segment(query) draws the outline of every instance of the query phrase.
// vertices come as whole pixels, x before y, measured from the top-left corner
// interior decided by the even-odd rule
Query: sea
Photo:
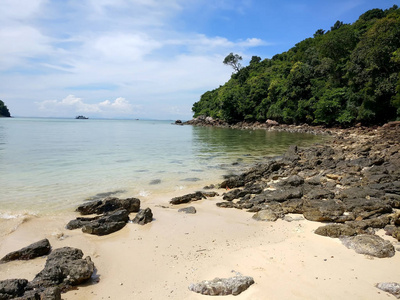
[[[244,171],[256,163],[271,157],[282,155],[290,145],[307,146],[319,141],[322,137],[309,134],[218,128],[174,125],[172,121],[87,119],[21,118],[0,118],[0,219],[12,218],[20,214],[54,215],[73,210],[85,201],[111,196],[123,198],[132,197],[147,199],[164,194],[173,194],[180,195],[184,191],[222,182],[225,175],[236,174]]]

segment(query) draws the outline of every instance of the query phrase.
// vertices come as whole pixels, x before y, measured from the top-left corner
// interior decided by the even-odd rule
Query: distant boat
[[[76,116],[75,119],[89,119],[89,118],[82,115],[78,115],[80,116]]]

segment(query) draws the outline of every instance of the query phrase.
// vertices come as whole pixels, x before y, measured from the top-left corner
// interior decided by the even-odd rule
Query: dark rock
[[[47,287],[49,288],[41,289],[27,290],[22,297],[15,298],[15,300],[38,300],[36,299],[45,300],[62,300],[61,295],[61,289],[58,287]]]
[[[82,215],[95,214],[101,214],[117,210],[122,208],[128,211],[129,213],[134,212],[138,212],[140,208],[140,200],[136,198],[121,199],[113,197],[109,197],[101,201],[96,201],[90,202],[80,205],[77,209]]]
[[[343,214],[345,210],[343,203],[339,201],[332,199],[327,200],[308,200],[303,202],[303,214],[306,219],[311,221],[326,222],[333,222],[339,219]]]
[[[352,212],[356,219],[357,218],[366,219],[375,216],[375,217],[384,214],[392,212],[392,207],[388,204],[384,203],[382,200],[374,198],[370,199],[360,198],[351,199],[345,198],[343,202],[345,206],[345,211]]]
[[[357,234],[358,232],[357,230],[347,225],[343,224],[331,224],[319,227],[315,230],[315,234],[316,234],[333,238],[337,238],[341,236],[353,236]]]
[[[196,214],[196,210],[195,207],[191,206],[190,207],[182,208],[177,211],[179,212],[183,212],[187,214]]]
[[[340,239],[347,248],[355,250],[358,254],[364,254],[380,258],[391,257],[395,255],[395,250],[393,245],[389,241],[385,240],[378,236],[374,235],[359,235],[351,237],[341,237]]]
[[[372,189],[368,187],[364,187],[358,186],[356,187],[351,187],[347,189],[342,190],[337,196],[339,199],[351,198],[349,199],[364,198],[379,198],[383,196],[384,196],[385,192],[380,190]]]
[[[132,221],[132,223],[134,223],[142,225],[146,224],[152,221],[153,219],[153,214],[150,208],[145,208],[147,209],[140,210]]]
[[[0,282],[0,299],[12,299],[17,297],[21,297],[24,293],[25,292],[25,288],[28,284],[28,280],[24,279],[9,279],[1,281]]]
[[[400,299],[400,284],[395,282],[386,282],[382,283],[379,283],[375,286],[379,289],[386,292],[391,294],[397,298]]]
[[[233,188],[240,187],[244,186],[245,182],[242,177],[237,176],[233,176],[229,178],[221,183],[220,186],[222,188]]]
[[[83,232],[96,235],[106,235],[114,232],[119,230],[123,228],[129,220],[129,212],[124,209],[120,209],[116,211],[111,212],[99,217],[93,218],[93,220],[83,224],[82,230]]]
[[[233,189],[235,190],[232,190],[224,194],[223,199],[227,201],[233,201],[235,199],[239,198],[239,194],[241,193],[241,190],[237,189]]]
[[[48,256],[44,269],[36,275],[32,281],[28,283],[28,289],[35,289],[42,290],[49,287],[58,287],[62,290],[67,290],[72,287],[80,284],[90,279],[94,271],[94,264],[89,256],[83,259],[83,253],[80,249],[68,247],[56,249]]]
[[[267,190],[258,195],[255,196],[251,201],[255,203],[272,202],[270,201],[283,202],[291,199],[300,198],[303,196],[303,192],[301,188],[302,187],[295,187],[291,188],[274,190]]]
[[[383,215],[378,217],[364,220],[360,220],[350,221],[346,222],[346,224],[354,228],[357,228],[365,230],[370,227],[373,228],[383,228],[387,225],[390,224],[391,218],[387,215]]]
[[[152,185],[157,185],[161,183],[161,180],[159,179],[153,179],[155,180],[151,180],[149,184]]]
[[[206,198],[202,192],[198,191],[199,192],[192,193],[185,195],[177,197],[172,198],[170,201],[170,203],[175,205],[179,204],[188,203],[192,201],[196,201],[204,199],[206,199]]]
[[[219,196],[219,195],[218,193],[213,191],[208,191],[210,192],[202,192],[202,194],[206,197],[212,197]]]
[[[297,187],[303,184],[304,184],[304,179],[301,177],[297,175],[293,175],[287,178],[288,179],[283,180],[278,184],[281,186],[290,186]]]
[[[176,120],[175,123],[177,125],[183,125],[183,122],[180,120]]]
[[[216,278],[210,281],[206,280],[196,284],[192,284],[189,286],[189,290],[198,293],[205,295],[215,296],[230,295],[238,295],[244,291],[254,283],[254,281],[252,277],[238,275],[233,277],[224,279],[220,278]]]
[[[324,188],[314,188],[305,195],[305,197],[312,200],[317,199],[331,199],[336,195],[331,190]]]
[[[254,214],[252,218],[258,221],[268,221],[273,222],[277,220],[278,219],[278,215],[272,210],[271,209],[267,209],[265,210],[261,210],[255,214]]]
[[[282,210],[284,214],[292,213],[299,214],[303,214],[304,210],[303,209],[303,200],[301,199],[291,199],[282,203],[281,206]]]
[[[232,202],[220,202],[215,204],[219,207],[226,208],[235,208],[236,206],[236,204]]]
[[[0,261],[0,263],[3,263],[15,260],[27,260],[46,255],[50,252],[51,248],[49,241],[46,239],[42,239],[44,240],[39,241],[21,249],[10,253],[3,257]]]

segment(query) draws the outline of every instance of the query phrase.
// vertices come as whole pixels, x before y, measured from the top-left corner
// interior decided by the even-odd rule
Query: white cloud
[[[32,17],[40,11],[41,6],[47,2],[47,0],[2,0],[0,3],[1,4],[0,17],[0,22],[4,22],[6,20],[25,20],[30,17]]]
[[[97,116],[118,115],[125,115],[133,113],[133,106],[125,99],[121,97],[118,98],[113,101],[107,100],[97,103],[85,103],[82,99],[77,97],[73,95],[69,95],[60,101],[58,100],[47,100],[40,102],[36,103],[40,110],[46,113],[53,113],[62,111],[64,116],[69,116],[72,114],[86,113],[93,114]]]

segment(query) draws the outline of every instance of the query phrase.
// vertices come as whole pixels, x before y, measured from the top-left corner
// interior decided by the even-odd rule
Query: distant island
[[[80,116],[76,116],[75,119],[89,119],[89,118],[82,115],[78,115]]]
[[[230,53],[225,59],[223,63],[233,68],[233,73],[229,81],[217,88],[202,95],[199,101],[193,104],[194,118],[202,116],[224,121],[232,124],[240,122],[264,122],[268,119],[283,124],[303,124],[348,127],[360,123],[367,126],[383,124],[400,118],[400,9],[395,5],[387,10],[373,9],[364,13],[352,25],[338,21],[327,31],[319,28],[313,36],[300,42],[288,51],[263,60],[257,56],[253,56],[248,66],[242,67],[240,63],[242,57],[237,54]]]
[[[11,117],[10,113],[7,107],[1,99],[0,101],[0,117]]]

